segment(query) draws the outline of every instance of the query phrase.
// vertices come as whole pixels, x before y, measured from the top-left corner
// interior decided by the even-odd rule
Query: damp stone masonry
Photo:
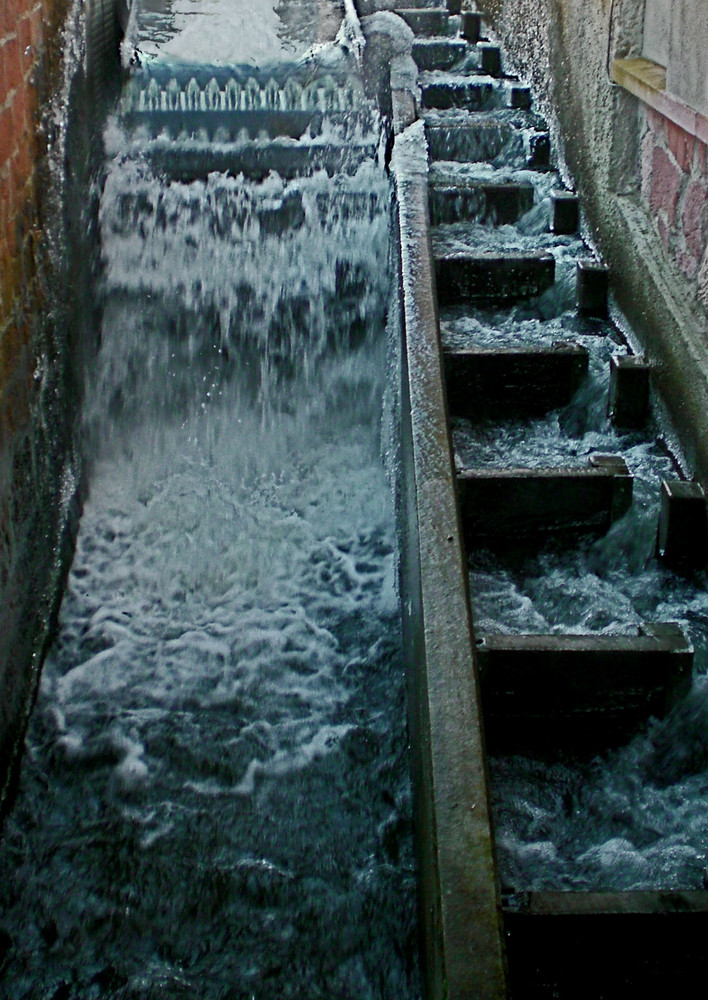
[[[513,70],[532,83],[541,106],[557,125],[557,139],[592,226],[592,235],[612,271],[611,292],[649,355],[653,377],[685,446],[689,472],[708,482],[708,346],[705,335],[708,318],[708,191],[705,71],[708,48],[708,14],[704,0],[569,0],[480,0],[478,8],[508,51]],[[635,69],[648,61],[653,73],[651,80]]]
[[[49,146],[65,149],[60,116],[46,129],[41,120],[63,88],[65,61],[62,32],[71,11],[69,0],[2,0],[0,7],[0,816],[7,807],[10,778],[34,693],[41,652],[48,638],[73,496],[70,471],[71,379],[68,375],[67,318],[62,302],[71,283],[66,276],[67,259],[57,252],[57,234],[61,240],[63,213],[57,185],[63,158],[55,159],[60,171],[51,171]]]

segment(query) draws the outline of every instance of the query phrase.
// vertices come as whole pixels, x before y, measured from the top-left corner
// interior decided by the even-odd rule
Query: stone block
[[[475,221],[489,225],[499,225],[512,224],[533,207],[534,199],[534,187],[528,182],[518,182],[470,181],[465,183],[454,177],[438,177],[433,179],[430,186],[430,205],[431,221],[433,225],[463,221]]]
[[[552,255],[546,252],[513,252],[502,254],[490,252],[453,253],[436,259],[436,271],[438,298],[441,305],[469,302],[481,304],[496,304],[507,303],[539,295],[553,284],[555,276],[555,261]]]
[[[573,192],[558,190],[551,193],[552,216],[551,221],[551,231],[559,235],[569,235],[577,232],[579,221],[579,204],[578,197]]]
[[[607,302],[609,279],[609,268],[602,263],[592,260],[582,260],[577,263],[576,283],[577,308],[580,313],[588,316],[603,317],[607,316],[608,306]]]
[[[549,134],[541,131],[530,134],[528,141],[529,149],[527,163],[528,168],[536,170],[548,168],[550,164],[550,151],[551,147]]]
[[[421,87],[423,108],[444,110],[455,109],[464,109],[470,111],[484,110],[504,106],[505,95],[492,80],[480,76],[479,78],[472,77],[461,79],[457,77],[447,80],[425,81]]]
[[[574,890],[512,893],[503,901],[511,996],[571,998],[575,1000],[623,1000],[642,997],[692,996],[696,983],[708,979],[708,950],[704,947],[708,931],[708,893],[699,889],[674,891],[662,887],[661,891],[589,892]]]
[[[674,122],[668,120],[667,127],[669,148],[680,170],[685,174],[690,171],[693,158],[695,138]]]
[[[480,348],[444,352],[448,404],[451,414],[472,419],[493,416],[537,416],[569,403],[588,371],[588,351],[576,344],[563,341],[551,347]]]
[[[520,85],[513,85],[510,90],[509,95],[509,106],[516,109],[528,111],[531,107],[532,100],[530,87]]]
[[[482,162],[503,157],[505,163],[520,167],[531,165],[528,158],[534,154],[526,150],[522,131],[507,123],[481,120],[470,124],[452,126],[439,124],[428,125],[426,129],[431,159],[471,162]]]
[[[431,8],[427,9],[406,9],[398,8],[397,13],[409,26],[416,36],[443,36],[455,34],[457,27],[457,19],[450,17],[446,9]]]
[[[552,749],[565,751],[610,746],[629,737],[651,716],[663,716],[690,691],[694,650],[679,625],[670,623],[646,623],[636,636],[572,634],[477,634],[477,653],[486,735],[491,752],[508,752]]]
[[[452,68],[465,56],[468,50],[468,45],[463,41],[450,38],[439,39],[435,38],[418,38],[413,42],[412,55],[414,60],[420,70],[425,71],[437,70],[444,71]]]
[[[487,43],[481,43],[478,45],[479,59],[479,66],[483,73],[493,77],[498,77],[502,75],[501,53],[499,46]]]
[[[468,42],[475,44],[480,41],[481,33],[481,16],[478,12],[464,11],[461,17],[461,36]]]
[[[568,539],[586,535],[603,535],[612,523],[626,512],[631,504],[633,479],[622,459],[617,456],[595,455],[586,466],[545,468],[498,468],[462,469],[457,474],[463,528],[469,545],[488,544],[497,549],[517,546],[527,539],[537,544],[556,538]]]
[[[630,428],[640,428],[646,423],[649,413],[650,365],[644,357],[628,355],[616,355],[611,358],[610,371],[610,384],[608,406],[608,413],[611,420],[616,426]]]
[[[654,213],[663,213],[666,222],[669,226],[673,225],[676,216],[681,180],[681,174],[678,167],[663,148],[655,147],[652,153],[649,198],[650,209]]]
[[[708,180],[694,180],[689,183],[685,194],[681,216],[681,226],[688,250],[699,262],[705,250],[708,236]]]
[[[661,503],[657,539],[657,556],[668,566],[675,569],[688,571],[704,567],[708,561],[708,519],[705,492],[699,482],[676,480],[663,480],[661,486]]]

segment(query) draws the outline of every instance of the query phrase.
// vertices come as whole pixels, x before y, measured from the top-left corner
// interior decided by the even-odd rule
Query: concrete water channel
[[[146,4],[134,8],[124,48],[127,79],[107,124],[99,221],[102,269],[100,346],[90,364],[84,401],[89,489],[56,642],[45,666],[15,809],[4,827],[0,983],[10,998],[156,997],[623,997],[685,991],[705,969],[706,768],[706,497],[681,472],[681,455],[650,389],[651,369],[608,297],[608,269],[579,234],[580,206],[556,173],[548,128],[477,15],[454,1],[404,4],[346,6],[344,26],[324,4],[265,7],[261,29],[234,37],[229,3],[214,4],[202,26],[191,5]]]

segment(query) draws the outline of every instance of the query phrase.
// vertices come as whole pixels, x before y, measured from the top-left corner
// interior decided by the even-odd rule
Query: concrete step
[[[510,995],[514,997],[555,997],[559,1000],[624,1000],[641,997],[691,996],[697,983],[708,979],[708,949],[704,948],[708,932],[708,892],[697,890],[679,890],[611,892],[553,891],[510,893],[503,900],[503,916],[509,964]]]
[[[531,97],[529,88],[514,81],[500,81],[493,77],[481,74],[464,76],[459,74],[439,72],[421,73],[420,80],[423,109],[464,109],[472,111],[489,110],[500,108],[512,108],[522,110],[529,110],[531,106]]]
[[[694,650],[680,626],[675,623],[648,623],[640,627],[637,636],[609,635],[519,635],[477,634],[477,652],[487,743],[491,753],[553,751],[582,751],[619,744],[630,738],[651,716],[662,717],[690,691]]]
[[[534,188],[530,182],[498,181],[491,179],[462,178],[456,175],[445,175],[443,171],[432,174],[429,192],[430,215],[432,226],[461,221],[475,221],[488,225],[502,225],[514,223],[532,208],[534,203]]]
[[[501,77],[501,57],[499,47],[490,43],[482,43],[472,46],[463,39],[429,38],[420,38],[413,42],[412,56],[421,71],[448,71],[455,67],[460,71],[471,72],[476,71],[494,77]]]
[[[431,37],[442,36],[456,36],[460,29],[460,17],[449,15],[447,9],[431,8],[408,8],[398,7],[396,12],[409,26],[415,35]]]
[[[413,42],[412,56],[421,71],[448,70],[458,64],[470,54],[470,45],[464,39],[430,38],[418,38]]]
[[[538,416],[569,403],[588,371],[588,350],[573,343],[564,341],[547,348],[535,346],[500,348],[476,348],[443,352],[449,410],[452,415],[473,419],[495,416]]]
[[[337,174],[355,174],[364,159],[375,158],[377,151],[376,146],[363,144],[344,147],[338,145],[306,143],[285,145],[276,143],[250,144],[238,143],[231,146],[207,143],[202,144],[173,142],[157,144],[147,152],[156,169],[173,179],[187,183],[197,179],[204,179],[212,172],[228,173],[234,176],[242,174],[249,179],[257,181],[264,180],[273,170],[286,180],[323,170],[331,177]]]
[[[463,529],[468,546],[491,545],[496,549],[521,545],[525,539],[535,543],[557,539],[567,540],[585,535],[602,535],[631,506],[633,479],[623,459],[617,456],[593,455],[585,467],[527,468],[486,468],[458,470],[457,480]]]
[[[435,258],[438,299],[440,305],[451,305],[456,303],[489,304],[503,304],[539,295],[553,284],[555,276],[555,260],[551,254],[543,251],[523,251],[503,253],[466,251],[447,254]]]
[[[519,112],[514,122],[501,122],[484,118],[450,125],[440,123],[437,117],[429,119],[425,124],[431,159],[466,162],[488,162],[503,161],[505,165],[522,168],[547,169],[550,162],[550,139],[547,131],[538,128],[535,117]]]

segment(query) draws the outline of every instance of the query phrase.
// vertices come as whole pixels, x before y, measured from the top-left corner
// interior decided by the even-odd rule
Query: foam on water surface
[[[291,60],[302,56],[314,45],[333,40],[341,23],[342,15],[336,4],[314,0],[191,0],[134,0],[126,45],[128,50],[137,50],[144,56],[183,62],[261,65]]]
[[[384,458],[390,439],[389,349],[385,330],[389,291],[390,187],[375,161],[345,179],[321,174],[287,183],[274,175],[260,185],[219,174],[188,185],[158,179],[140,158],[127,158],[115,141],[101,205],[105,318],[86,393],[86,427],[92,455],[88,495],[56,643],[46,665],[28,745],[23,794],[7,828],[0,857],[4,932],[12,945],[3,975],[8,996],[154,997],[388,997],[417,994],[415,898],[392,505]]]

